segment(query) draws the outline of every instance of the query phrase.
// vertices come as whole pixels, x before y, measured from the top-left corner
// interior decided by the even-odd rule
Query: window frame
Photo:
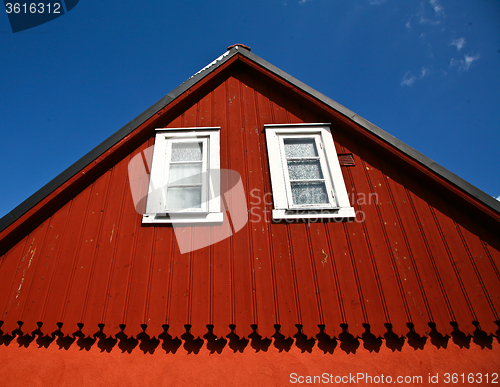
[[[155,223],[184,224],[193,223],[210,223],[219,224],[223,222],[223,215],[221,211],[220,188],[220,127],[189,127],[187,128],[160,128],[156,129],[155,141],[151,166],[150,177],[146,207],[146,212],[143,216],[142,224]],[[172,163],[171,157],[172,153],[172,144],[177,143],[189,143],[196,142],[204,144],[202,158],[201,206],[179,210],[168,210],[166,192],[169,185],[170,170]]]
[[[314,123],[312,124],[272,124],[264,125],[267,144],[273,201],[272,220],[292,219],[320,219],[355,218],[355,209],[351,207],[330,129],[330,123]],[[328,198],[328,203],[320,204],[293,204],[287,160],[284,149],[284,141],[288,138],[314,138],[319,158]]]
[[[209,161],[208,163],[208,138],[204,137],[201,138],[197,137],[187,137],[178,138],[172,137],[167,140],[166,148],[164,177],[166,181],[163,185],[167,188],[161,193],[165,195],[169,188],[176,188],[201,185],[200,207],[187,208],[180,211],[168,208],[168,197],[162,197],[162,202],[165,202],[167,212],[180,213],[188,212],[199,213],[204,213],[209,212],[207,203],[208,193],[208,187],[206,179]],[[202,179],[201,183],[181,184],[177,184],[170,182],[170,180],[172,165],[194,163],[201,163],[197,161],[175,161],[171,160],[172,151],[174,144],[188,144],[191,143],[198,143],[202,145],[201,175]]]

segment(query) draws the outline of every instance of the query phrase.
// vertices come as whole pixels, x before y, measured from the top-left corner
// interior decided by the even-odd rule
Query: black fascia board
[[[205,77],[236,55],[240,54],[331,108],[335,110],[366,130],[407,155],[433,172],[500,214],[500,202],[491,196],[461,178],[395,137],[328,97],[295,78],[241,46],[234,46],[229,50],[187,80],[175,89],[124,126],[57,176],[6,215],[0,219],[0,232],[5,229],[76,174],[140,126],[147,120]]]

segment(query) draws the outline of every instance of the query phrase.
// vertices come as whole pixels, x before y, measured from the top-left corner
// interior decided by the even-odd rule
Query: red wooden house
[[[245,45],[234,46],[46,185],[0,221],[0,376],[4,385],[157,384],[246,385],[358,382],[374,383],[406,381],[445,382],[447,377],[469,384],[499,380],[500,360],[498,343],[500,302],[500,203],[369,122],[251,53]]]

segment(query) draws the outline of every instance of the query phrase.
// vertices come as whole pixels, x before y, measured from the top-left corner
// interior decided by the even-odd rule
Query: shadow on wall
[[[188,354],[197,354],[205,344],[210,353],[221,353],[227,347],[236,352],[252,351],[257,352],[262,351],[266,352],[272,344],[280,351],[288,352],[294,345],[303,352],[312,352],[314,344],[325,353],[333,354],[335,350],[354,354],[363,343],[364,349],[370,352],[379,352],[384,342],[386,346],[394,352],[401,351],[405,343],[416,350],[423,350],[425,345],[432,345],[438,348],[447,348],[450,337],[444,336],[436,331],[434,323],[429,323],[431,330],[429,337],[419,336],[414,330],[412,324],[407,324],[409,331],[408,335],[398,337],[392,330],[391,324],[385,324],[387,330],[383,338],[374,336],[371,332],[369,324],[363,324],[365,331],[360,338],[355,337],[349,333],[347,324],[341,324],[342,331],[337,338],[331,337],[324,332],[324,326],[319,325],[320,332],[314,337],[309,338],[302,333],[302,325],[296,324],[297,332],[293,337],[286,337],[281,334],[279,325],[275,325],[275,334],[270,338],[263,338],[257,332],[257,325],[252,325],[253,333],[249,335],[248,339],[244,337],[240,338],[235,332],[236,326],[230,325],[231,333],[225,337],[216,337],[213,333],[213,326],[207,324],[207,332],[202,338],[193,336],[190,332],[191,326],[185,325],[186,332],[179,338],[171,336],[168,332],[168,325],[163,326],[164,331],[158,338],[149,336],[146,332],[147,326],[142,324],[143,332],[136,337],[128,336],[123,332],[125,325],[120,326],[122,331],[115,336],[106,336],[102,331],[105,325],[99,324],[100,331],[92,336],[85,336],[81,331],[83,324],[78,324],[79,330],[71,335],[65,335],[61,332],[62,324],[58,324],[58,330],[49,335],[41,333],[42,323],[38,323],[38,329],[29,334],[22,331],[23,322],[18,322],[19,328],[10,334],[2,332],[0,324],[0,345],[8,346],[16,342],[21,347],[28,347],[32,345],[47,348],[52,345],[56,345],[61,349],[67,350],[73,345],[78,346],[80,350],[89,350],[95,345],[103,352],[109,352],[117,348],[124,353],[130,353],[135,350],[139,350],[146,354],[151,354],[160,349],[167,353],[175,354],[182,346]],[[471,341],[483,349],[492,349],[494,335],[488,335],[476,325],[476,330],[472,336],[459,332],[457,324],[452,323],[454,330],[451,337],[453,343],[461,348],[469,349]],[[496,333],[495,338],[500,343],[500,328]]]

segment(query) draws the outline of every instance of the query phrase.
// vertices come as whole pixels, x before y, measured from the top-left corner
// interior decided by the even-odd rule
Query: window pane
[[[202,182],[202,174],[201,176],[202,168],[202,163],[195,163],[193,164],[171,164],[170,169],[169,184],[196,184]]]
[[[309,160],[307,161],[288,161],[288,166],[289,176],[291,180],[317,179],[323,179],[323,175],[321,170],[320,161],[318,160]]]
[[[167,194],[167,210],[179,210],[193,208],[201,208],[201,187],[174,187],[168,189]]]
[[[317,157],[318,155],[314,138],[287,138],[289,139],[284,139],[285,153],[287,159],[291,158],[300,157]]]
[[[172,150],[171,161],[202,161],[202,142],[195,142],[185,143],[173,142],[172,145]]]
[[[299,205],[306,204],[329,204],[325,183],[323,182],[311,182],[309,183],[291,183],[292,199],[294,203]]]

